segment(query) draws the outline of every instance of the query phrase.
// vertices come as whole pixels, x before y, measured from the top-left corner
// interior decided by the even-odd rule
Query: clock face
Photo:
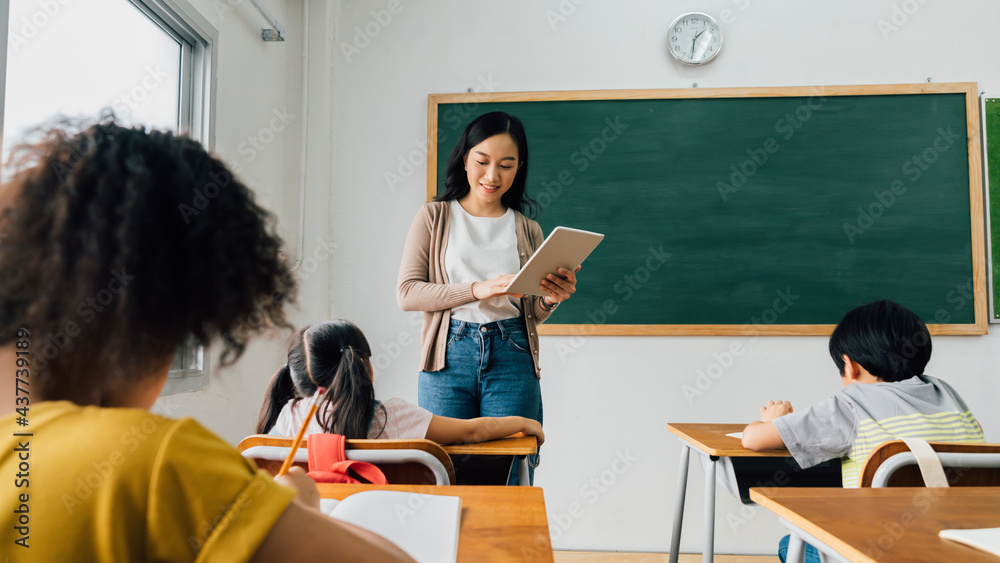
[[[668,36],[668,48],[670,52],[676,59],[685,64],[696,65],[703,64],[713,59],[719,53],[722,43],[722,36],[720,28],[716,20],[707,14],[693,12],[679,16],[672,24]]]

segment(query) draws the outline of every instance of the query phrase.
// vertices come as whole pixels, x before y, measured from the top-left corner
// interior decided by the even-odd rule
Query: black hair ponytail
[[[317,412],[316,419],[325,432],[344,435],[349,439],[367,439],[377,411],[382,411],[383,418],[378,435],[384,427],[384,410],[375,400],[373,384],[366,353],[349,345],[342,348],[339,364],[321,405]]]
[[[375,400],[370,364],[371,348],[358,327],[349,321],[338,319],[319,323],[299,329],[291,339],[286,364],[275,373],[271,380],[258,423],[258,433],[266,433],[273,427],[285,403],[313,397],[321,386],[327,390],[318,407],[315,419],[324,432],[340,434],[350,439],[366,439],[377,412],[381,411],[381,424],[373,434],[380,436],[385,424],[385,410]]]
[[[256,432],[260,434],[267,434],[275,424],[282,409],[287,402],[297,397],[289,368],[286,363],[274,373],[270,380],[258,421]]]

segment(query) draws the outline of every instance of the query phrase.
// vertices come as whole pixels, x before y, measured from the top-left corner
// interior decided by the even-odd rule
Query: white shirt
[[[520,268],[513,211],[509,207],[502,217],[475,217],[466,212],[457,200],[451,200],[451,217],[445,259],[445,269],[450,283],[466,283],[487,281],[501,274],[516,274]],[[467,322],[484,323],[519,317],[518,300],[507,296],[496,296],[452,308],[450,318]]]
[[[377,409],[368,435],[368,439],[424,439],[433,414],[420,407],[397,398],[393,398],[382,402],[385,414],[385,425],[383,430],[382,423],[382,409]],[[290,401],[284,405],[270,434],[284,436],[296,436],[310,410],[312,397],[294,402]],[[306,435],[325,433],[314,416],[307,428]]]

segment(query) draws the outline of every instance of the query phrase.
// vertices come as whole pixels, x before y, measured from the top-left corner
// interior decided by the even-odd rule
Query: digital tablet
[[[560,267],[573,270],[581,264],[604,238],[602,234],[566,227],[559,226],[554,229],[511,282],[504,290],[508,293],[531,295],[545,295],[540,282],[550,273],[556,273]]]

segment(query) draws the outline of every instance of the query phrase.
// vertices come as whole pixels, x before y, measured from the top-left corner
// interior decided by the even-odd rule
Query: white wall
[[[333,316],[352,319],[364,329],[374,347],[379,395],[416,400],[419,316],[398,311],[393,294],[403,241],[416,208],[425,200],[426,168],[420,146],[427,134],[427,94],[492,89],[499,91],[660,88],[773,86],[978,81],[981,91],[1000,92],[995,53],[1000,52],[1000,5],[990,1],[847,0],[827,3],[756,2],[752,0],[656,1],[509,0],[502,3],[466,0],[311,1],[309,159],[307,256],[320,236],[336,244],[332,260],[305,277],[297,322]],[[783,398],[803,407],[834,393],[840,383],[823,337],[542,337],[543,390],[547,440],[535,482],[544,488],[554,546],[558,549],[668,551],[680,443],[666,429],[667,422],[749,422],[766,398]],[[236,8],[254,23],[232,15],[215,19],[209,0],[198,0],[207,16],[219,26],[224,50],[220,53],[218,151],[237,162],[239,141],[266,125],[266,115],[276,106],[298,107],[301,38],[295,30],[286,46],[262,45],[250,28],[260,26],[251,7]],[[283,341],[258,343],[238,366],[216,378],[207,392],[160,401],[181,414],[193,414],[234,442],[250,431],[268,373],[282,361]],[[986,337],[937,337],[929,373],[944,377],[962,392],[992,441],[1000,441],[1000,417],[994,408],[1000,393],[1000,330]],[[262,190],[290,234],[297,222],[298,133],[288,133],[246,168],[249,182]],[[773,553],[781,531],[775,516],[760,509],[745,509],[725,492],[719,492],[716,549],[723,553]],[[702,10],[721,20],[726,43],[718,59],[701,69],[676,65],[665,52],[667,26],[679,13]],[[682,552],[701,551],[701,470],[692,467]],[[721,377],[690,402],[680,390],[716,363],[724,364]],[[300,3],[271,1],[272,9],[291,31],[301,27]],[[723,355],[736,342],[747,351],[730,362]],[[385,173],[401,174],[406,180],[391,187]],[[897,30],[880,31],[880,20],[892,25],[895,12]],[[344,53],[343,44],[354,44],[360,52]],[[289,80],[285,88],[261,79]],[[412,170],[400,161],[413,158]]]

